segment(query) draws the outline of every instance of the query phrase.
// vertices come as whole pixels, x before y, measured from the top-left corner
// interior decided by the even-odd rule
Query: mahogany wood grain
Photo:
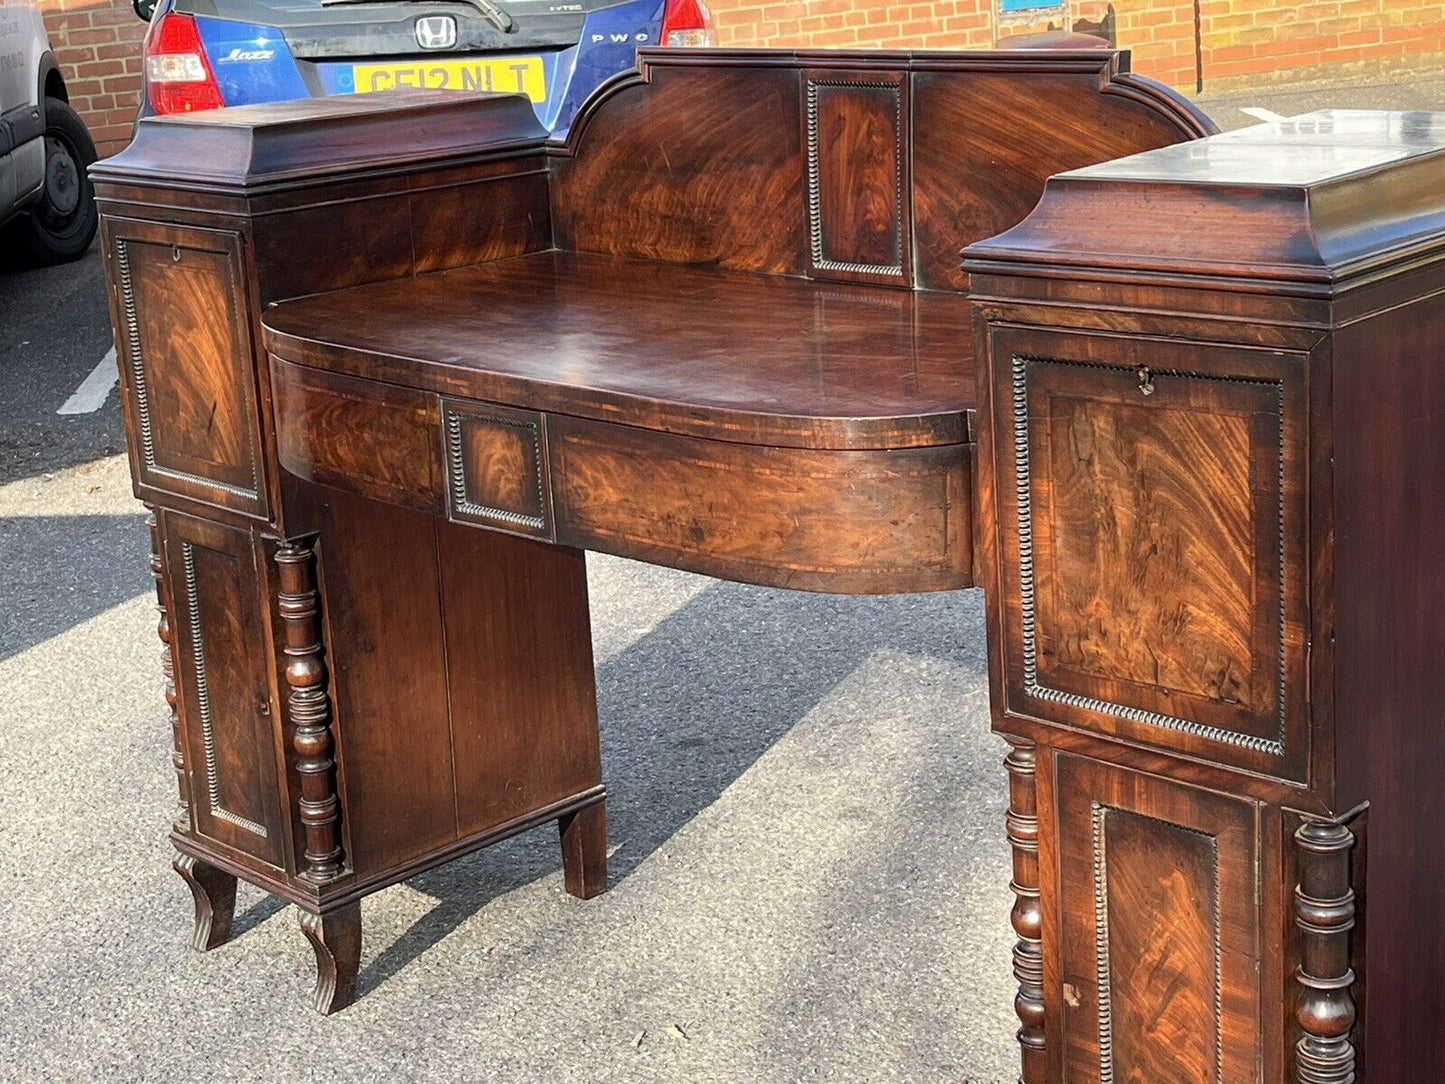
[[[554,237],[559,249],[778,274],[803,272],[806,241],[804,173],[801,133],[800,71],[790,67],[687,68],[655,66],[648,84],[633,80],[604,88],[593,100],[597,108],[578,116],[569,139],[569,155],[553,162]]]
[[[276,417],[284,420],[277,428],[277,454],[280,464],[297,477],[435,514],[445,508],[442,479],[440,403],[435,395],[279,363],[273,369]]]
[[[472,399],[734,441],[806,448],[888,448],[957,443],[969,439],[965,414],[975,395],[968,351],[968,308],[963,298],[945,294],[914,294],[549,251],[446,273],[303,298],[276,306],[265,314],[267,349],[282,360]]]
[[[1057,762],[1060,893],[1058,904],[1063,913],[1061,955],[1066,1037],[1066,1079],[1215,1084],[1260,1079],[1261,921],[1256,900],[1257,809],[1255,805],[1065,754]]]
[[[366,878],[414,855],[440,848],[457,838],[457,819],[447,701],[447,665],[445,636],[439,616],[440,579],[436,564],[436,520],[424,514],[331,491],[323,507],[320,534],[321,577],[329,653],[330,685],[334,702],[337,758],[342,767],[341,789],[351,845],[347,861],[358,878]]]
[[[1207,344],[998,328],[989,344],[996,493],[1009,711],[1051,718],[1298,780],[1309,767],[1308,720],[1304,709],[1306,624],[1305,413],[1300,357]]]
[[[1358,1029],[1367,1035],[1361,1067],[1362,1080],[1445,1079],[1445,1052],[1440,1023],[1445,1017],[1445,938],[1433,916],[1445,913],[1445,858],[1433,844],[1431,812],[1445,807],[1445,688],[1441,679],[1445,648],[1445,592],[1438,540],[1445,535],[1445,498],[1438,481],[1445,476],[1445,372],[1439,363],[1445,346],[1445,301],[1436,295],[1350,326],[1337,334],[1333,343],[1335,663],[1334,679],[1339,807],[1345,810],[1368,801],[1369,862],[1362,906],[1369,922],[1354,935],[1367,941],[1368,993]]]
[[[180,699],[195,830],[219,844],[276,868],[284,866],[283,821],[277,793],[277,768],[273,739],[274,719],[264,657],[254,649],[262,640],[257,577],[249,534],[228,527],[170,514],[165,517],[165,544],[169,591],[179,617],[175,631],[177,656],[182,662],[176,675]]]
[[[247,284],[240,233],[112,218],[107,224],[105,246],[116,282],[117,356],[122,378],[122,400],[138,496],[171,491],[263,518],[269,510],[255,378]]]
[[[447,477],[448,515],[454,520],[549,540],[554,536],[545,414],[448,398],[441,406]]]
[[[823,451],[766,448],[666,434],[554,415],[548,423],[558,542],[751,583],[841,593],[885,593],[947,589],[971,584],[970,445],[955,445],[887,451]]]
[[[601,785],[602,778],[585,563],[582,552],[467,526],[439,525],[436,550],[447,663],[446,687],[455,785],[456,831],[460,837],[483,832]],[[580,840],[574,844],[594,862],[592,843]]]
[[[907,287],[912,285],[909,193],[911,189],[909,154],[910,81],[903,72],[864,73],[813,69],[804,72],[804,135],[809,197],[809,234],[808,272],[812,278],[878,282]]]

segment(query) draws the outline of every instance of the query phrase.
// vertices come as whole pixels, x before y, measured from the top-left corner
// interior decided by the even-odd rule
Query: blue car
[[[558,136],[565,134],[583,101],[606,79],[635,65],[636,48],[649,45],[702,46],[714,44],[704,0],[390,0],[158,0],[134,0],[137,13],[151,22],[144,47],[145,94],[140,115],[176,113],[253,103],[411,87],[524,93],[531,99],[543,125]]]

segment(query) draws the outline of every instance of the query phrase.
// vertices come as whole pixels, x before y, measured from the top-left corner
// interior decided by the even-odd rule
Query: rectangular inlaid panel
[[[1017,590],[1005,590],[1010,708],[1159,743],[1209,748],[1210,756],[1279,773],[1303,771],[1304,507],[1301,374],[1275,354],[1038,334],[1027,347],[1002,333],[995,347],[993,382],[1001,398],[998,479],[1005,571]]]
[[[276,734],[262,647],[266,641],[262,624],[253,551],[248,533],[170,514],[166,516],[166,560],[174,602],[173,631],[179,650],[177,675],[196,832],[278,868],[284,864],[284,844],[277,787]]]
[[[252,346],[248,278],[242,267],[240,233],[117,219],[108,223],[110,256],[117,282],[117,350],[123,381],[123,398],[137,479],[141,485],[264,517],[267,507]]]
[[[463,400],[446,399],[442,406],[448,485],[449,518],[533,537],[551,539],[553,530],[544,417],[540,413]]]
[[[1073,756],[1059,755],[1057,771],[1062,928],[1061,965],[1067,1080],[1074,1081],[1222,1084],[1258,1079],[1263,1063],[1259,1010],[1258,836],[1255,805]]]
[[[815,71],[805,72],[804,141],[806,156],[810,242],[809,272],[813,277],[909,285],[911,269],[908,194],[910,189],[908,155],[908,82],[903,72]]]

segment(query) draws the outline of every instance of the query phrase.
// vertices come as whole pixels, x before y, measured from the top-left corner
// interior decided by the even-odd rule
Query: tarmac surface
[[[366,899],[360,999],[328,1020],[308,1008],[313,963],[292,909],[242,886],[235,939],[207,955],[188,948],[191,903],[164,838],[175,800],[144,519],[130,493],[115,391],[93,413],[55,413],[102,363],[111,335],[96,252],[74,265],[42,271],[0,268],[0,926],[0,1080],[443,1080],[561,1084],[568,1082],[1003,1084],[1017,1079],[1002,743],[988,732],[980,593],[851,600],[746,587],[606,557],[588,557],[613,858],[609,892],[585,903],[563,893],[556,833],[541,828]],[[1223,127],[1254,123],[1245,106],[1289,115],[1320,107],[1445,108],[1445,78],[1200,98]]]

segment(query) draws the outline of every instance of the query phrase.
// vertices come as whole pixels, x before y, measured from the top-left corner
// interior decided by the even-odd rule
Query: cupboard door
[[[252,309],[242,255],[241,233],[124,219],[107,219],[105,243],[111,266],[123,403],[137,489],[143,499],[163,501],[166,494],[175,494],[263,519],[268,513],[252,332]]]
[[[1305,699],[1306,579],[1304,364],[1301,355],[1207,344],[999,328],[993,335],[991,359],[1002,614],[1003,698],[1009,711],[1303,782],[1309,761]]]
[[[1066,1078],[1072,1084],[1241,1084],[1262,1079],[1259,887],[1259,812],[1256,804],[1062,753],[1057,760],[1057,803],[1061,922],[1060,949]]]
[[[284,865],[281,808],[277,787],[277,754],[268,676],[263,662],[270,654],[259,602],[254,551],[249,533],[166,513],[166,558],[175,610],[173,620],[179,660],[178,677],[195,832],[279,869]]]

